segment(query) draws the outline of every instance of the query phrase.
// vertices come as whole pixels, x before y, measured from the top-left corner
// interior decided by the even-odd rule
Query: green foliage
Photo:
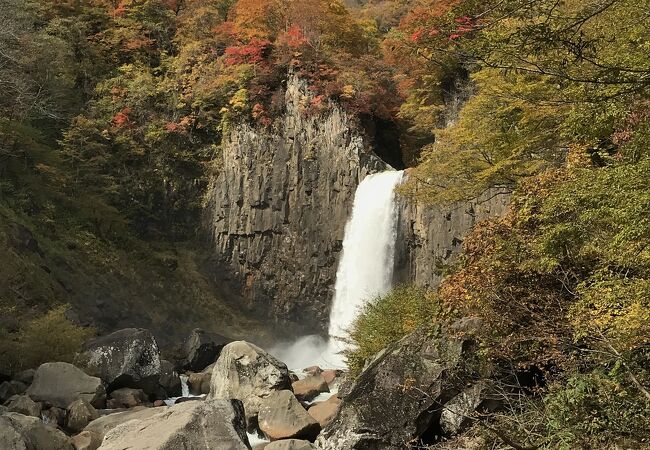
[[[643,151],[645,131],[634,137],[634,129],[641,130],[645,121],[644,105],[648,95],[648,53],[645,49],[650,41],[648,17],[641,12],[646,7],[632,0],[604,3],[598,0],[557,2],[553,0],[534,2],[511,0],[503,2],[466,2],[439,3],[448,7],[436,13],[415,7],[393,38],[392,47],[402,50],[408,63],[426,68],[407,72],[416,78],[409,83],[409,99],[402,108],[402,117],[409,121],[414,132],[434,136],[437,142],[423,149],[422,162],[404,191],[426,202],[446,202],[474,197],[488,186],[496,184],[515,186],[519,181],[552,165],[562,164],[568,148],[583,145],[596,151],[615,151],[620,144],[630,140],[626,157],[638,158]],[[435,111],[451,102],[440,93],[453,94],[448,78],[463,79],[463,72],[453,68],[455,64],[471,72],[470,83],[478,93],[462,108],[458,120],[444,121],[435,118]]]
[[[609,374],[597,371],[591,373],[572,377],[561,386],[557,386],[544,400],[545,408],[547,441],[542,448],[547,449],[567,450],[579,448],[605,448],[612,443],[625,444],[632,448],[650,440],[650,403],[632,386],[621,382]]]
[[[23,325],[17,333],[7,334],[5,331],[0,350],[0,368],[13,372],[28,368],[34,368],[43,363],[55,361],[72,362],[77,352],[81,350],[81,345],[94,335],[94,330],[76,325],[65,316],[69,306],[63,305],[55,308]]]
[[[50,311],[44,315],[29,322],[22,328],[19,336],[20,360],[24,367],[36,367],[44,362],[53,361],[59,361],[72,362],[75,355],[80,349],[83,342],[93,336],[94,330],[81,327],[71,322],[65,315],[69,307],[64,305]]]
[[[564,153],[561,149],[560,129],[567,116],[567,109],[557,105],[543,105],[530,99],[542,99],[549,88],[548,83],[527,75],[502,76],[495,70],[487,69],[477,73],[471,78],[478,92],[469,99],[460,112],[458,120],[450,126],[443,129],[435,130],[436,142],[422,149],[423,162],[413,171],[410,183],[405,186],[402,192],[412,193],[418,200],[428,202],[451,202],[459,199],[476,197],[491,186],[500,185],[512,186],[517,180],[536,174],[554,162],[562,160]]]
[[[349,338],[353,348],[345,353],[350,373],[356,375],[360,373],[366,363],[381,350],[402,338],[424,324],[432,324],[438,310],[436,297],[432,293],[416,287],[408,286],[400,286],[385,295],[365,304],[361,310],[359,315],[348,331]]]

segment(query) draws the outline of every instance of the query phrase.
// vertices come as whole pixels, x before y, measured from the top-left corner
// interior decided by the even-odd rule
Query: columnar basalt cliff
[[[294,323],[305,331],[320,332],[326,329],[336,270],[345,226],[358,184],[369,173],[385,170],[389,167],[367,149],[361,133],[344,112],[336,108],[323,117],[304,113],[310,101],[305,85],[294,77],[288,83],[286,94],[286,112],[271,131],[240,124],[224,141],[218,173],[209,192],[208,213],[219,269],[218,277],[251,313],[270,319],[279,324]]]
[[[478,222],[505,214],[510,200],[510,193],[509,189],[496,187],[488,190],[476,199],[465,202],[459,202],[450,206],[441,206],[421,205],[403,198],[401,202],[396,260],[395,281],[401,283],[411,283],[424,287],[435,289],[440,283],[444,274],[444,268],[453,262],[461,249],[464,238]]]
[[[236,127],[225,139],[216,175],[208,195],[207,216],[215,250],[216,277],[231,298],[259,318],[269,319],[289,332],[323,333],[327,326],[341,244],[357,186],[366,175],[391,168],[369,149],[363,138],[363,134],[346,113],[335,107],[326,116],[310,115],[306,113],[311,98],[301,80],[290,78],[286,93],[286,114],[269,130],[244,124]],[[479,220],[505,213],[509,197],[507,191],[495,188],[473,201],[444,208],[417,205],[405,199],[401,200],[399,230],[396,257],[395,281],[435,288],[441,279],[440,266],[451,262],[460,249],[463,238]]]

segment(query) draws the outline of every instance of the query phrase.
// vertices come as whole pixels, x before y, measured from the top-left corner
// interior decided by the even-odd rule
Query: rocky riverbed
[[[358,378],[349,381],[344,372],[315,366],[293,371],[265,350],[251,343],[195,330],[168,360],[163,359],[153,334],[143,329],[124,329],[88,342],[73,364],[53,361],[34,369],[18,373],[0,386],[0,450],[15,450],[232,449],[301,450],[321,448],[334,450],[408,448],[408,443],[432,434],[452,436],[462,428],[464,417],[478,407],[488,388],[480,383],[461,382],[462,390],[453,381],[467,373],[463,364],[473,331],[481,325],[468,319],[448,332],[435,336],[418,331],[377,355]]]

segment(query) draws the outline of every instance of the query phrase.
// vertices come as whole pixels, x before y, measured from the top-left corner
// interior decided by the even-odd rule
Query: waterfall
[[[334,367],[341,367],[345,365],[340,352],[345,346],[336,337],[346,337],[346,331],[357,316],[360,308],[368,301],[378,296],[386,294],[392,287],[398,216],[397,202],[395,200],[395,188],[402,181],[403,171],[389,171],[368,176],[361,183],[356,192],[351,216],[346,226],[343,244],[343,249],[336,276],[335,291],[330,318],[328,349],[324,358]]]
[[[340,352],[345,349],[345,345],[337,338],[346,336],[346,331],[357,316],[360,308],[368,301],[387,293],[392,287],[398,217],[398,210],[395,198],[395,187],[402,181],[403,171],[388,171],[367,176],[359,185],[356,192],[351,215],[346,225],[342,251],[336,277],[335,292],[330,316],[329,333],[329,341],[325,341],[319,336],[305,336],[291,343],[281,343],[270,349],[271,354],[283,361],[292,369],[301,369],[310,365],[318,365],[324,368],[345,368],[346,364]]]

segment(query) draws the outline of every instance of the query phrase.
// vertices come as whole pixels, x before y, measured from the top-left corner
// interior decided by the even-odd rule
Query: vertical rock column
[[[418,205],[406,199],[401,199],[398,239],[398,244],[396,249],[395,282],[411,283],[424,287],[435,289],[442,280],[441,269],[446,265],[452,264],[461,250],[464,238],[478,222],[494,217],[499,217],[506,213],[510,199],[509,190],[495,187],[488,190],[476,199],[468,202],[459,202],[450,206]]]
[[[305,84],[296,78],[290,78],[286,93],[286,113],[270,131],[241,124],[226,137],[217,174],[211,185],[207,208],[218,270],[216,276],[230,292],[233,301],[240,302],[253,314],[280,324],[296,323],[301,331],[315,333],[326,331],[338,258],[346,224],[357,186],[368,173],[384,170],[388,167],[365,148],[361,134],[346,114],[337,108],[322,116],[308,116],[304,111],[310,100]]]

